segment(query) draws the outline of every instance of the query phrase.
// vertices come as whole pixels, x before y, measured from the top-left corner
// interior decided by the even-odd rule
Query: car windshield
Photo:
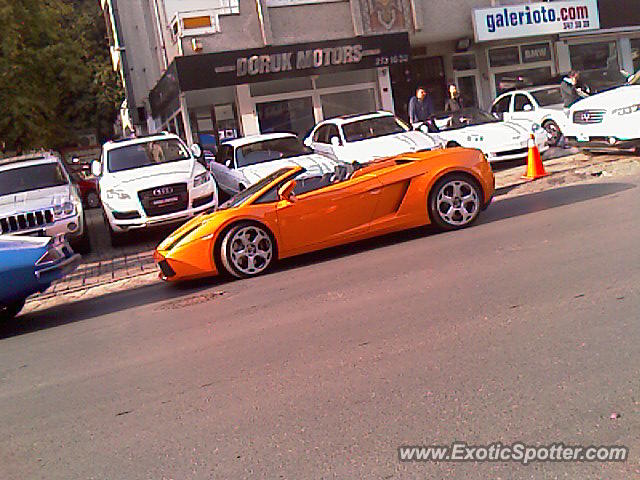
[[[409,127],[399,120],[392,116],[384,116],[365,119],[349,123],[343,125],[343,131],[346,142],[350,143],[394,134],[403,133],[409,131]]]
[[[499,122],[499,120],[492,115],[479,109],[471,108],[452,113],[442,113],[434,115],[429,123],[435,125],[438,131],[454,130],[471,126],[473,126]]]
[[[48,188],[63,186],[68,184],[68,180],[64,172],[58,163],[46,163],[43,164],[14,168],[0,172],[0,196],[13,194]]]
[[[540,107],[545,107],[554,105],[563,104],[563,101],[560,86],[551,88],[540,90],[530,92],[537,102]]]
[[[579,79],[580,84],[587,88],[590,94],[594,94],[615,88],[627,84],[628,77],[620,71],[615,69],[613,70],[593,70],[581,72]]]
[[[167,139],[147,142],[120,147],[109,151],[107,155],[107,170],[110,172],[118,172],[143,167],[191,159],[189,151],[183,143],[176,139]]]
[[[238,168],[281,159],[294,157],[311,153],[311,149],[307,147],[296,137],[283,137],[262,141],[239,147],[236,152],[236,160]]]
[[[291,168],[283,168],[274,172],[232,197],[223,204],[219,206],[218,210],[238,207],[248,199],[267,185],[275,180],[287,172],[291,170]]]

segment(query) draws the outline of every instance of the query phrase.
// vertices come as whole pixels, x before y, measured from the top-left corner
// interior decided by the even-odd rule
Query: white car
[[[59,157],[53,151],[34,154],[0,160],[0,234],[8,234],[52,237],[56,238],[63,237],[71,243],[73,249],[80,253],[88,253],[90,249],[89,235],[86,226],[82,201],[76,188],[73,184]]]
[[[335,171],[335,166],[343,162],[337,162],[325,156],[314,153],[299,140],[293,133],[273,133],[245,137],[223,142],[218,149],[215,160],[208,165],[220,190],[226,194],[233,196],[272,173],[284,167],[296,165],[302,166],[311,174],[318,176]]]
[[[388,112],[379,112],[370,114],[345,116],[331,119],[319,123],[305,140],[305,144],[318,153],[349,163],[366,163],[376,159],[414,152],[431,150],[444,147],[443,141],[436,135],[411,130],[406,124]]]
[[[426,131],[434,131],[447,142],[446,146],[450,148],[459,146],[481,150],[489,162],[505,161],[526,158],[528,154],[528,142],[531,134],[534,134],[536,145],[541,153],[549,149],[547,143],[548,137],[546,131],[540,126],[531,122],[527,124],[500,121],[489,113],[473,108],[469,108],[454,113],[450,112],[438,114],[420,128]]]
[[[210,173],[199,161],[202,152],[197,144],[190,150],[177,135],[163,133],[145,137],[109,142],[103,145],[101,161],[92,163],[92,171],[99,179],[98,183],[101,202],[113,244],[118,245],[128,231],[164,224],[181,222],[206,210],[217,207],[217,188]]]
[[[581,100],[572,105],[569,111],[570,127],[565,134],[568,143],[587,148],[610,147],[624,149],[633,148],[640,152],[640,71],[630,78],[627,84],[602,92]]]
[[[501,120],[524,124],[527,128],[531,122],[542,126],[548,133],[550,147],[558,145],[567,127],[568,118],[565,112],[560,86],[554,85],[547,85],[512,91],[503,94],[496,99],[491,108],[491,113]]]

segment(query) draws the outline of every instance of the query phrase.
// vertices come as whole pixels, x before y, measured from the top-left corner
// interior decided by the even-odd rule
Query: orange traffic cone
[[[526,180],[533,180],[550,175],[545,170],[541,158],[539,150],[536,144],[534,135],[531,133],[528,145],[528,161],[526,173],[521,177]]]

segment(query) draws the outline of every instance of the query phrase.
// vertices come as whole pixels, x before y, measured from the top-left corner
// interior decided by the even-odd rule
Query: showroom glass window
[[[634,72],[640,71],[640,38],[635,39],[631,39],[630,44],[631,42],[631,46],[632,56],[633,60]]]
[[[619,66],[616,41],[609,42],[569,45],[572,69],[580,71],[603,70],[619,70]]]

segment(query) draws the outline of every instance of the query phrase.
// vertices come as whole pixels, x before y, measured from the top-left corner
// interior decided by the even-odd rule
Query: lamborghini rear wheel
[[[454,230],[469,226],[476,220],[481,210],[483,195],[477,181],[464,174],[452,174],[444,177],[436,182],[430,193],[428,201],[428,211],[431,221],[442,230]]]
[[[220,259],[226,271],[237,278],[245,278],[258,275],[266,271],[273,262],[276,254],[275,242],[269,231],[264,227],[258,224],[247,222],[243,222],[234,226],[226,233],[220,246]]]

